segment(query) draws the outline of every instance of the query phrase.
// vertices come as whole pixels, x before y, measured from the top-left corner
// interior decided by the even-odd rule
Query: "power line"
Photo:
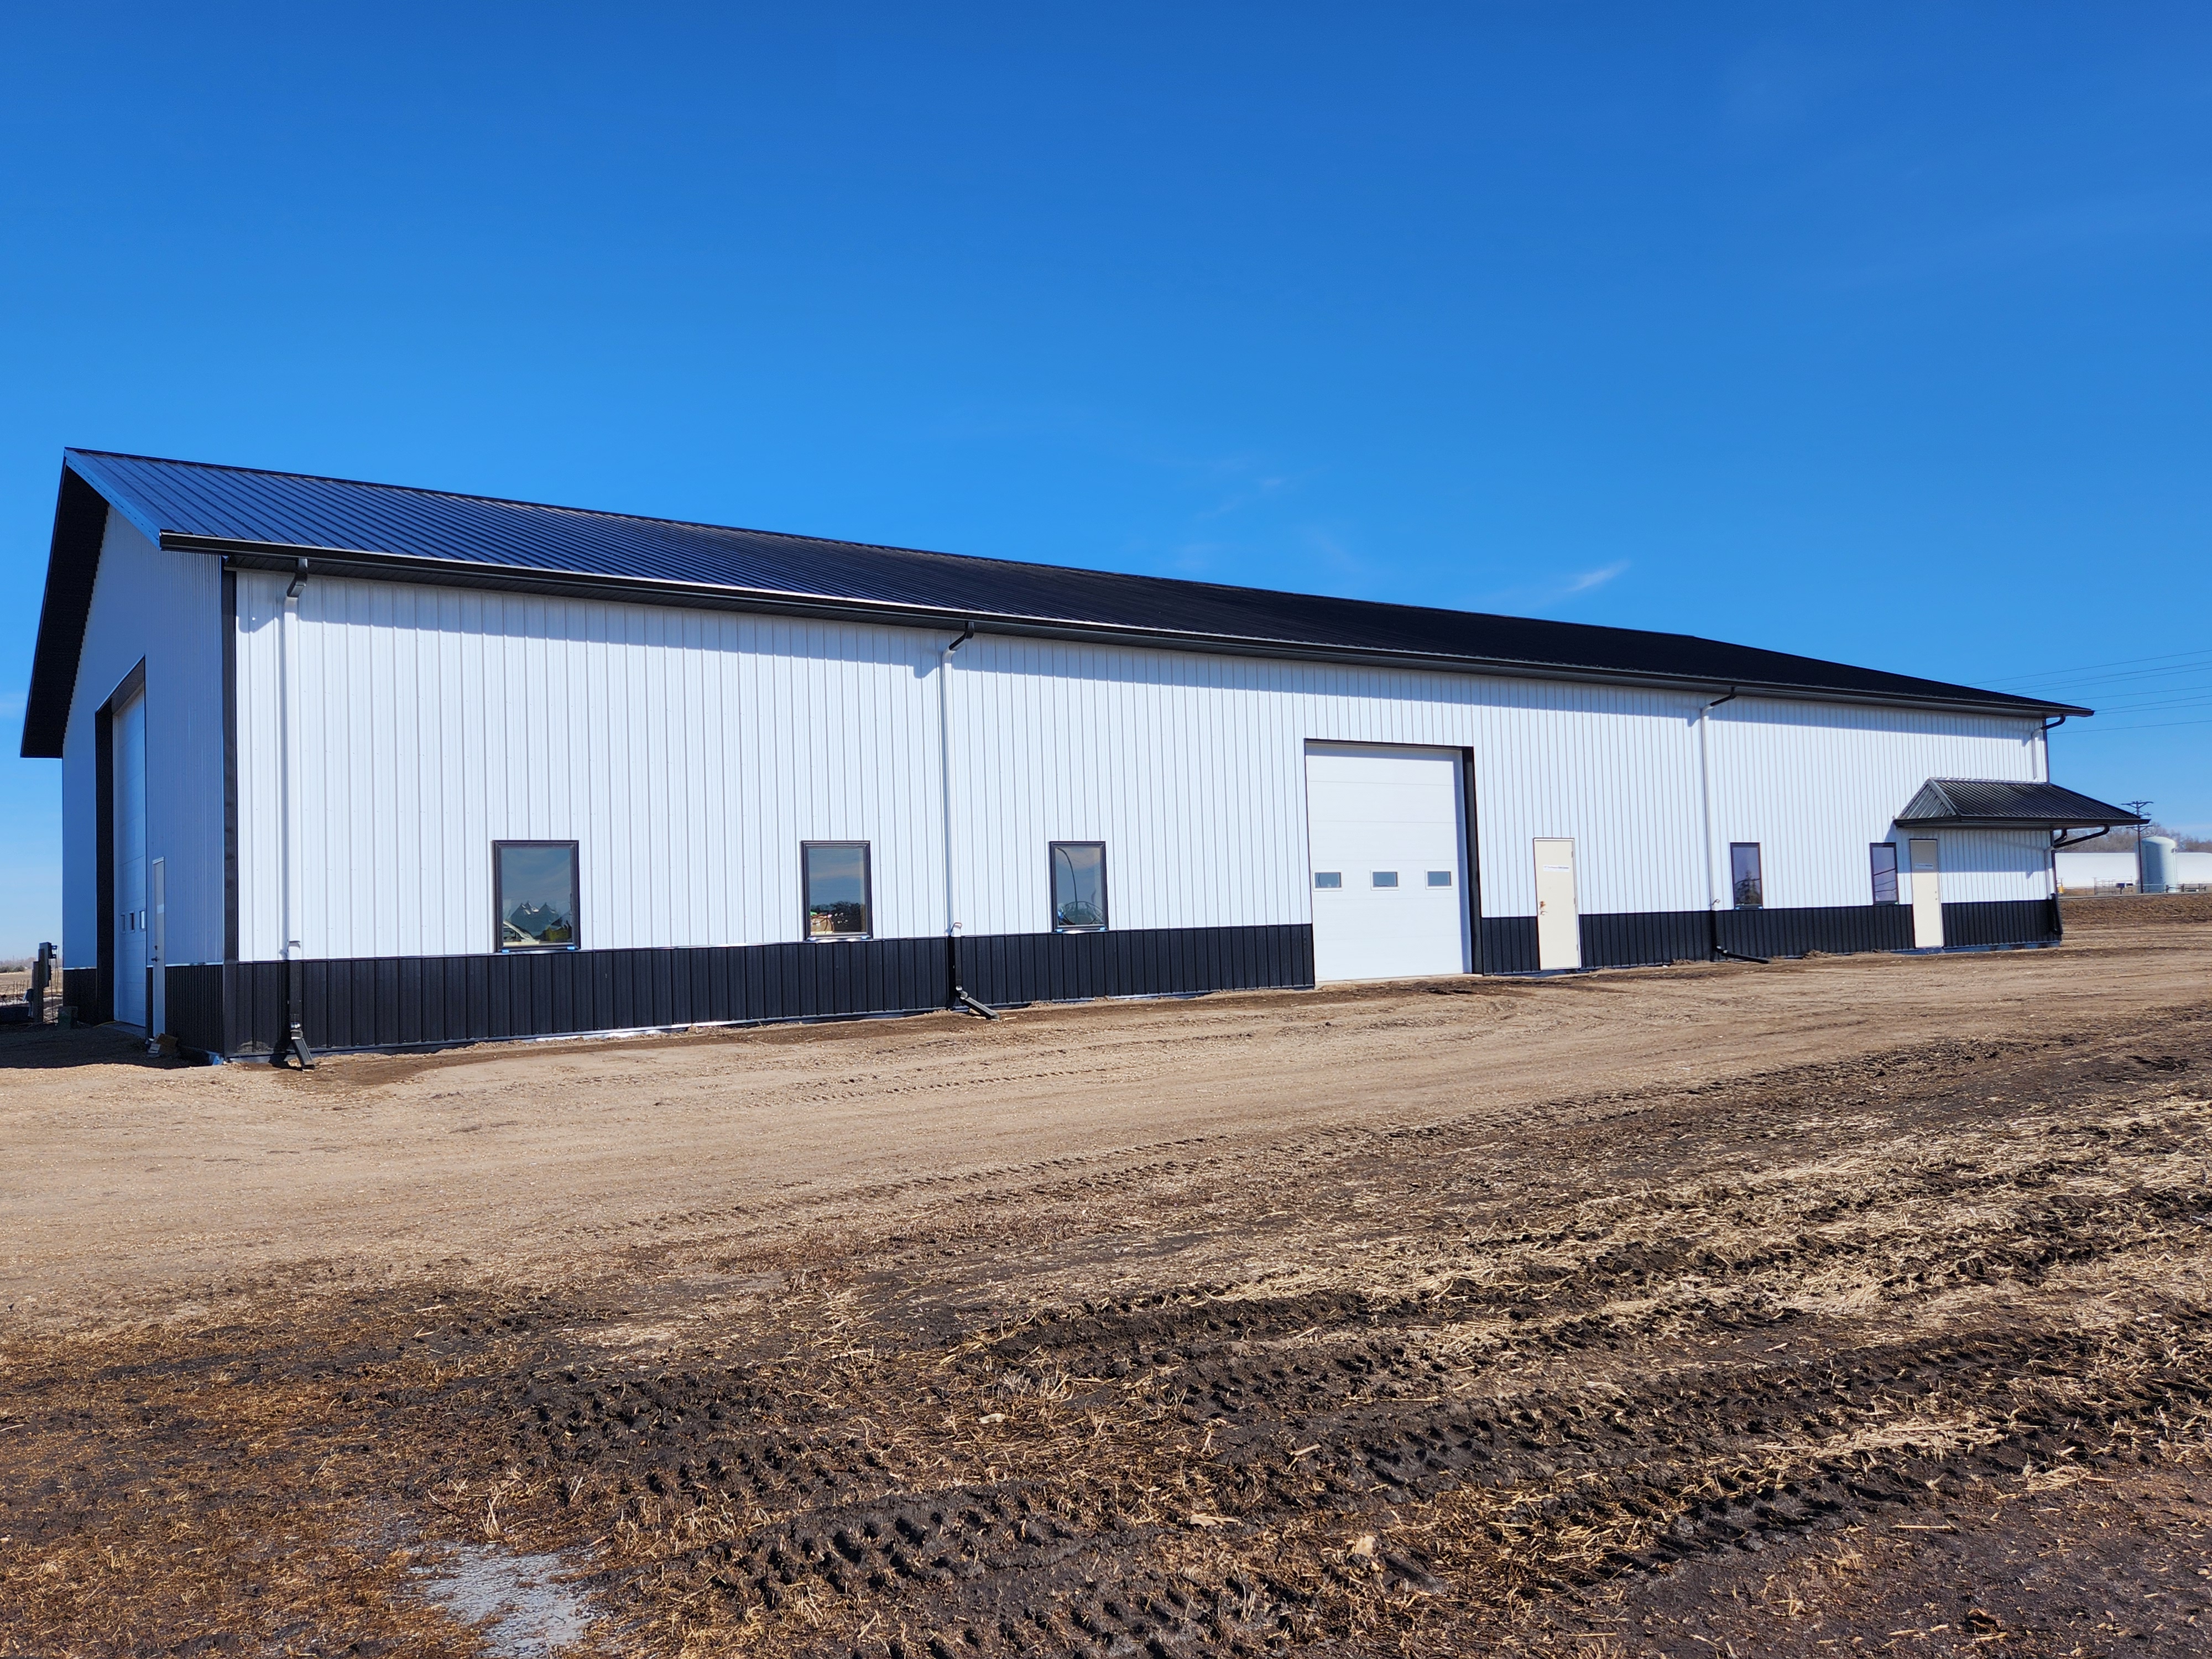
[[[2067,726],[2066,731],[2085,736],[2101,736],[2123,732],[2202,725],[2212,725],[2212,717],[2202,720],[2110,726],[2097,724]]]
[[[2126,667],[2142,663],[2169,661],[2182,658],[2212,657],[2212,651],[2199,649],[2063,668],[2051,669],[1990,682],[1991,689],[2032,680],[2049,680],[2063,676],[2088,673],[2107,668]]]
[[[2154,687],[2157,682],[2174,679],[2201,672],[2212,664],[2191,662],[2162,669],[2084,678],[2069,680],[2040,680],[2033,684],[2046,688],[2088,689],[2104,685],[2124,686],[2132,683],[2151,683]]]
[[[2189,695],[2161,696],[2102,703],[2099,713],[2135,713],[2155,708],[2194,706],[2212,699],[2198,694],[2200,688],[2185,688]]]

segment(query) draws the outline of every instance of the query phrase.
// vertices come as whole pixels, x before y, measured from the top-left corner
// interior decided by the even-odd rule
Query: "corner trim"
[[[223,793],[224,961],[235,963],[240,955],[239,784],[237,668],[237,597],[235,572],[223,570],[219,618],[223,631],[221,643]]]

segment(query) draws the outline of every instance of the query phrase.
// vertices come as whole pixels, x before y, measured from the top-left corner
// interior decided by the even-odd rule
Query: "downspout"
[[[308,574],[307,560],[301,558],[287,591],[279,620],[279,791],[282,910],[285,994],[284,1034],[271,1055],[270,1065],[282,1066],[289,1058],[302,1069],[313,1068],[316,1060],[303,1033],[304,971],[300,921],[303,906],[300,892],[301,864],[296,797],[300,769],[298,665],[299,601]]]
[[[2049,883],[2050,930],[2054,942],[2063,942],[2063,930],[2060,885],[2056,867],[2056,854],[2064,839],[2064,830],[2052,832],[2048,856]],[[2048,783],[2051,777],[2048,745],[2049,732],[2057,726],[2063,724],[2068,717],[2062,714],[2054,719],[2044,720],[2039,729],[2039,742],[2041,781]]]
[[[1730,691],[1702,705],[1698,714],[1701,810],[1702,855],[1707,904],[1709,945],[1711,959],[1746,959],[1721,948],[1717,925],[1718,896],[1714,864],[1708,730],[1710,710],[1735,699],[1740,693],[1733,687]]]
[[[959,647],[975,636],[974,624],[968,623],[962,634],[943,647],[939,663],[940,770],[945,853],[945,884],[951,989],[949,1005],[995,1021],[999,1014],[967,992],[964,987],[957,896],[955,838],[957,818],[951,750],[952,726],[950,716],[950,689],[955,656]]]

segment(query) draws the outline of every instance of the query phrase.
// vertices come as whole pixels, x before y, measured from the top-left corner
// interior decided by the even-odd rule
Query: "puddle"
[[[432,1565],[422,1567],[423,1594],[457,1620],[477,1630],[492,1654],[501,1659],[551,1659],[586,1634],[592,1620],[583,1596],[557,1580],[564,1564],[554,1554],[518,1555],[489,1545],[462,1545]]]

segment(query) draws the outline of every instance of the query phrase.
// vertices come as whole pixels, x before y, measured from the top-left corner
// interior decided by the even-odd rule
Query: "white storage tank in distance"
[[[2175,855],[2179,851],[2177,840],[2163,836],[2149,836],[2142,838],[2140,848],[2140,890],[2144,893],[2164,893],[2176,885]]]

